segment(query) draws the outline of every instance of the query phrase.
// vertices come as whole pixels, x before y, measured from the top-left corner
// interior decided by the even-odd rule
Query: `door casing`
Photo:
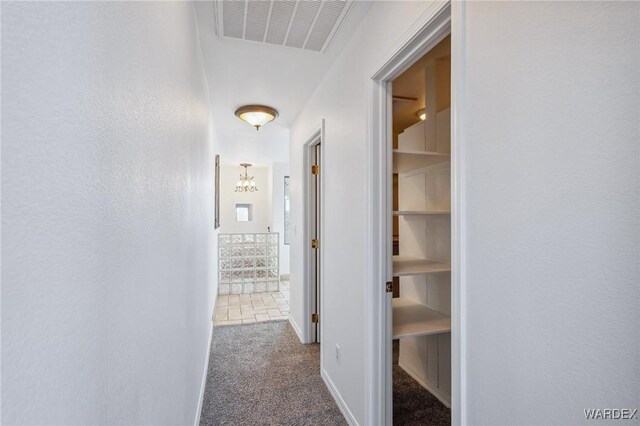
[[[324,147],[325,143],[324,132],[324,118],[319,126],[303,144],[303,179],[304,221],[303,240],[304,274],[303,297],[304,302],[303,325],[304,343],[311,343],[319,341],[319,336],[315,332],[320,329],[324,315],[323,292],[323,279],[324,275],[323,262],[324,233],[322,225],[318,236],[320,243],[319,248],[315,249],[311,248],[311,240],[315,235],[315,198],[315,193],[312,189],[312,180],[311,167],[314,163],[316,145],[320,145],[320,157],[324,162]],[[320,190],[318,196],[320,207],[317,212],[317,219],[320,224],[324,224],[324,202],[322,189],[324,180],[322,168],[318,177]],[[315,287],[316,271],[314,267],[316,251],[318,251],[319,259],[317,270],[319,278],[317,296]],[[310,320],[318,304],[320,309],[318,313],[320,320],[318,327]],[[320,362],[322,370],[323,359],[321,350]]]

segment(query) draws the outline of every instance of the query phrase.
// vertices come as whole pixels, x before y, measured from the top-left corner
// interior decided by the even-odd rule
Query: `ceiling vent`
[[[224,0],[215,2],[217,18],[217,26],[219,35],[226,37],[321,52],[325,51],[344,18],[353,0]]]

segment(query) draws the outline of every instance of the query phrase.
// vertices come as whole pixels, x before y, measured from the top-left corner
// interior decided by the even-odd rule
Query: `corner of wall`
[[[304,337],[304,336],[300,328],[292,316],[290,314],[289,318],[289,322],[297,335],[301,343],[305,344],[306,343]]]

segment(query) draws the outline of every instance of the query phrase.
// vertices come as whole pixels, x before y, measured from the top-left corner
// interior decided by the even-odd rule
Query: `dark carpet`
[[[451,423],[450,414],[450,410],[435,397],[398,366],[399,348],[399,342],[394,339],[393,346],[393,422],[394,426],[415,425],[449,426]]]
[[[302,345],[287,320],[251,324],[220,326],[214,327],[213,336],[200,424],[208,425],[345,425],[346,422],[320,376],[319,345]]]

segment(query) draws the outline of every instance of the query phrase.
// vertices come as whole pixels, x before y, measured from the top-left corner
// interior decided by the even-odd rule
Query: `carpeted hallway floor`
[[[287,321],[273,321],[250,324],[215,326],[214,331],[200,425],[346,425],[346,422],[320,376],[319,355],[319,345],[302,345]],[[398,353],[398,342],[394,341],[393,389],[394,425],[417,425],[450,426],[450,410],[414,380],[397,365]]]
[[[214,327],[212,344],[200,425],[346,425],[346,422],[320,376],[319,345],[302,345],[287,320],[249,324],[218,326]]]

